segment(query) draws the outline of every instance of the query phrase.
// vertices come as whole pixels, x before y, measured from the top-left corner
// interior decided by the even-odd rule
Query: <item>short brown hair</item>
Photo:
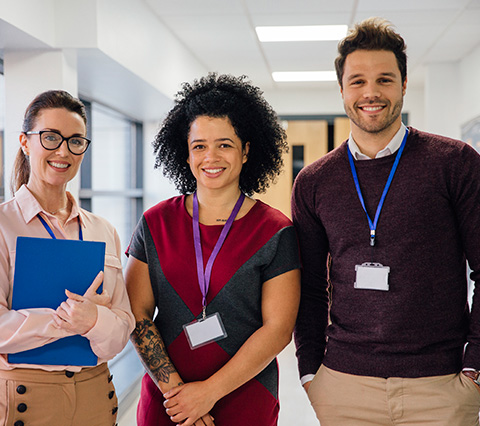
[[[372,51],[377,50],[392,51],[395,55],[402,79],[402,83],[406,81],[407,67],[406,45],[404,40],[398,33],[394,31],[390,22],[381,18],[373,17],[356,24],[354,28],[350,30],[347,36],[338,43],[338,51],[339,54],[335,60],[335,67],[338,81],[341,87],[346,58],[349,54],[357,50],[367,50]]]

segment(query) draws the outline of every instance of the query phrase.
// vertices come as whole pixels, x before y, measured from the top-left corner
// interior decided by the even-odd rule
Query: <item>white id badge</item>
[[[390,268],[379,263],[373,263],[367,262],[360,265],[355,265],[356,275],[356,280],[354,286],[355,288],[360,289],[376,290],[389,291],[388,277],[390,270]]]
[[[220,340],[227,337],[227,334],[224,327],[218,312],[201,319],[190,323],[183,326],[191,349],[195,349],[212,342]]]

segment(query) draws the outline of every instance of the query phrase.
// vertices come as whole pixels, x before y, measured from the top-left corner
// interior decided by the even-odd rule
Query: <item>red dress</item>
[[[202,316],[202,296],[198,285],[191,218],[184,207],[184,195],[161,202],[146,212],[135,230],[127,253],[148,264],[152,286],[158,312],[154,321],[161,334],[171,359],[184,382],[205,380],[227,363],[247,339],[262,325],[261,304],[262,284],[268,280],[300,266],[296,236],[291,221],[280,212],[258,201],[244,217],[235,221],[213,265],[210,287],[207,297],[207,315],[218,312],[222,318],[228,337],[193,350],[189,346],[182,326]],[[279,407],[278,400],[278,367],[275,359],[257,376],[230,394],[219,400],[211,411],[216,426],[273,426],[277,424]],[[173,426],[163,407],[164,398],[149,376],[144,375],[136,422],[140,426]],[[204,263],[206,263],[224,225],[207,226],[200,225]]]

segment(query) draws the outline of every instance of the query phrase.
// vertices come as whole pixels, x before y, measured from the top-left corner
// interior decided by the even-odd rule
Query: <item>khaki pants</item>
[[[114,426],[116,421],[117,400],[108,367],[106,363],[96,367],[83,369],[77,373],[53,372],[31,369],[0,370],[0,426]]]
[[[308,394],[311,403],[322,426],[424,426],[479,426],[480,392],[472,380],[460,374],[409,379],[391,378],[386,379],[345,374],[329,369],[322,365],[311,383]]]

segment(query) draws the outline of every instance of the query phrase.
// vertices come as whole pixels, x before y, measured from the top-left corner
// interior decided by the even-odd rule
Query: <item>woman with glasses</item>
[[[292,224],[282,213],[251,197],[256,192],[263,192],[280,171],[286,146],[286,136],[273,110],[263,97],[259,89],[240,77],[211,74],[191,84],[184,85],[154,141],[156,163],[175,184],[182,195],[161,202],[144,213],[131,240],[126,275],[127,288],[136,320],[132,340],[148,374],[144,376],[137,416],[138,426],[190,425],[211,426],[277,425],[278,416],[278,371],[275,357],[290,341],[299,303],[299,265],[297,241]]]
[[[41,93],[31,102],[26,111],[12,181],[12,191],[16,196],[0,206],[0,425],[16,426],[114,425],[116,420],[117,400],[107,362],[123,349],[134,326],[134,322],[124,284],[120,259],[121,251],[119,238],[113,226],[103,219],[80,208],[76,200],[66,189],[67,183],[76,176],[90,142],[86,137],[86,116],[84,104],[66,92],[57,90]],[[65,300],[56,308],[11,309],[14,284],[17,237],[95,241],[105,242],[105,260],[103,269],[82,295],[70,292],[68,279],[64,282]],[[70,336],[82,336],[87,339],[95,362],[83,364],[83,358],[72,366],[66,362],[59,365],[51,360],[35,362],[16,361],[19,354],[25,354]],[[35,271],[31,271],[31,291],[42,294],[35,279]],[[52,260],[45,268],[56,270],[62,266],[56,264],[55,253],[50,253]],[[81,257],[74,262],[86,262]],[[97,290],[102,283],[102,291]]]

